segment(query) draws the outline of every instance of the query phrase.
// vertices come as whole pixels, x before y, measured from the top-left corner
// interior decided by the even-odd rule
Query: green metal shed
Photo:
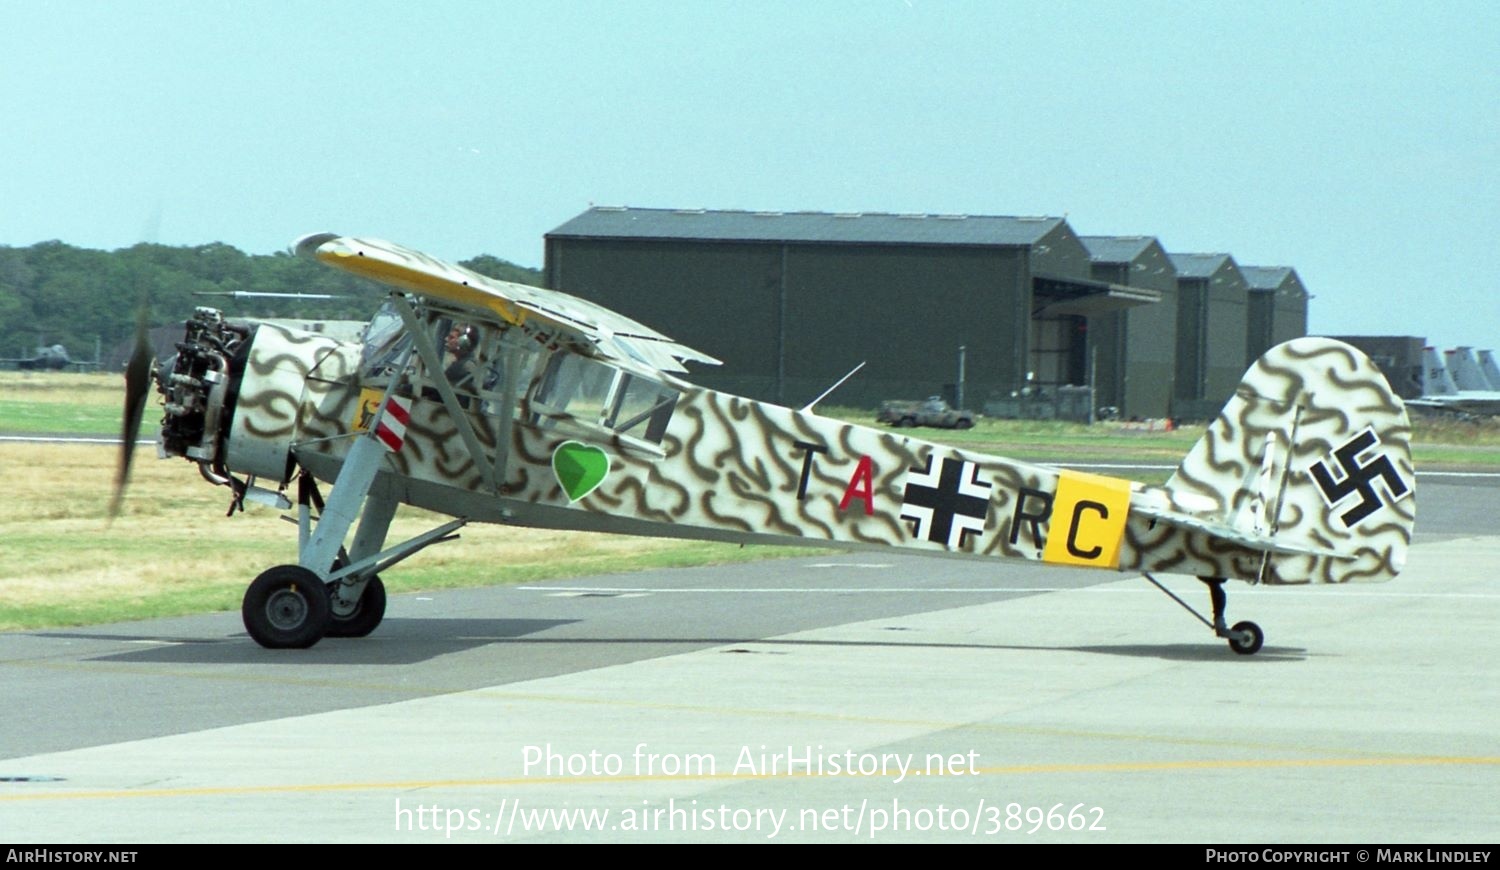
[[[829,401],[871,406],[886,398],[921,398],[957,384],[961,351],[969,406],[1031,386],[1085,384],[1088,376],[1088,319],[1106,310],[1158,300],[1159,293],[1095,280],[1087,250],[1063,218],[916,214],[743,211],[593,207],[546,234],[546,285],[599,302],[725,361],[721,370],[695,370],[693,380],[718,389],[789,404],[808,402],[861,361],[868,365]]]

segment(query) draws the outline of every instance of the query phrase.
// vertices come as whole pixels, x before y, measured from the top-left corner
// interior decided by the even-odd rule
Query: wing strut
[[[333,491],[321,509],[317,525],[308,534],[305,514],[298,524],[303,539],[299,554],[299,566],[326,580],[343,546],[344,539],[355,520],[385,456],[386,448],[376,435],[379,424],[386,413],[397,382],[405,370],[410,353],[410,348],[394,369],[383,397],[364,434],[355,438],[335,480]]]
[[[459,402],[448,379],[444,373],[440,356],[432,339],[414,312],[409,302],[403,297],[397,299],[395,306],[413,340],[413,344],[442,400],[445,409],[452,419],[459,434],[481,474],[488,489],[495,492],[497,486],[495,469],[480,443],[467,413]]]

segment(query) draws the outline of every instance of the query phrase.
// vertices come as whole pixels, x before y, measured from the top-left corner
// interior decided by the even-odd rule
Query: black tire
[[[1232,626],[1228,641],[1231,648],[1235,653],[1242,655],[1253,655],[1261,649],[1264,641],[1264,635],[1260,627],[1255,622],[1243,621]]]
[[[242,603],[242,617],[246,630],[258,644],[268,649],[309,648],[323,637],[329,623],[331,610],[329,595],[325,584],[311,571],[296,565],[280,565],[263,572],[249,585]]]
[[[967,418],[961,418],[956,421],[954,428],[963,430],[972,428],[974,424],[972,420]]]
[[[375,630],[382,621],[387,603],[387,596],[382,582],[377,574],[368,580],[359,600],[352,611],[346,615],[341,615],[332,609],[325,636],[330,637],[365,637]]]
[[[917,424],[915,418],[910,416],[901,417],[895,425],[901,428],[914,428]]]

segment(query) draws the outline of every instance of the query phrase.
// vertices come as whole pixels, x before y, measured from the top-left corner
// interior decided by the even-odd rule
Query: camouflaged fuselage
[[[1084,567],[1171,572],[1292,583],[1385,579],[1400,571],[1415,515],[1405,412],[1373,365],[1353,348],[1325,339],[1302,339],[1275,348],[1253,366],[1231,402],[1164,488],[1001,458],[665,380],[681,393],[658,445],[644,445],[580,421],[541,419],[529,413],[523,394],[510,421],[487,413],[485,401],[461,409],[487,462],[476,462],[452,412],[437,398],[407,395],[410,413],[402,448],[385,456],[380,478],[403,502],[477,521],[646,535],[855,548],[900,548],[943,556],[1010,557]],[[228,469],[286,482],[296,464],[332,482],[367,410],[368,390],[387,386],[359,381],[359,347],[261,325],[244,369],[226,452]],[[1282,541],[1308,552],[1268,554],[1244,536]],[[486,480],[484,464],[496,465],[494,481]]]

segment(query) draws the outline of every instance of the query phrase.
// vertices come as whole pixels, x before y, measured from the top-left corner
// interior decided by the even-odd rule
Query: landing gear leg
[[[242,608],[247,629],[256,642],[269,648],[310,647],[324,637],[363,637],[374,631],[384,617],[386,596],[380,574],[430,545],[456,539],[467,518],[458,518],[387,548],[384,542],[399,500],[390,484],[380,479],[362,481],[358,475],[348,479],[341,470],[328,503],[322,502],[310,477],[304,479],[299,498],[299,565],[283,566],[268,572],[251,585]],[[345,551],[342,541],[359,509],[359,498],[365,505],[350,552]],[[320,512],[315,526],[312,519],[312,507]],[[353,450],[345,468],[353,461]]]
[[[1255,623],[1248,621],[1239,622],[1230,627],[1226,626],[1224,614],[1227,604],[1227,595],[1223,588],[1226,578],[1206,577],[1197,578],[1209,587],[1213,619],[1210,621],[1159,582],[1150,573],[1142,572],[1145,578],[1211,629],[1219,637],[1226,639],[1230,647],[1238,655],[1253,655],[1262,648],[1264,640],[1263,630]]]
[[[379,576],[372,571],[348,575],[328,584],[331,601],[331,617],[326,637],[363,637],[372,633],[383,619],[386,603],[385,589]],[[335,569],[377,554],[381,550],[398,502],[388,485],[377,479],[370,488],[349,554],[341,553]]]
[[[1217,636],[1224,637],[1228,631],[1224,616],[1227,603],[1227,595],[1223,587],[1226,578],[1200,577],[1198,579],[1208,587],[1211,601],[1213,622],[1213,628]]]
[[[297,566],[279,566],[262,574],[251,584],[242,602],[242,616],[249,635],[266,648],[311,647],[327,634],[334,607],[333,594],[328,585],[345,537],[373,483],[383,454],[383,447],[372,437],[356,438],[336,480],[332,496],[321,507],[318,522],[307,534],[309,506],[305,501],[300,507],[299,561]],[[359,602],[365,586],[361,581],[352,601]],[[346,618],[353,616],[353,607],[342,608]],[[383,615],[383,598],[378,604]],[[319,587],[310,592],[310,584]]]
[[[1227,595],[1223,588],[1226,578],[1206,577],[1199,577],[1209,588],[1213,618],[1213,626],[1216,636],[1226,639],[1234,652],[1243,655],[1252,655],[1261,649],[1264,639],[1263,632],[1256,623],[1248,621],[1237,622],[1233,627],[1227,627],[1224,614],[1227,604]]]

